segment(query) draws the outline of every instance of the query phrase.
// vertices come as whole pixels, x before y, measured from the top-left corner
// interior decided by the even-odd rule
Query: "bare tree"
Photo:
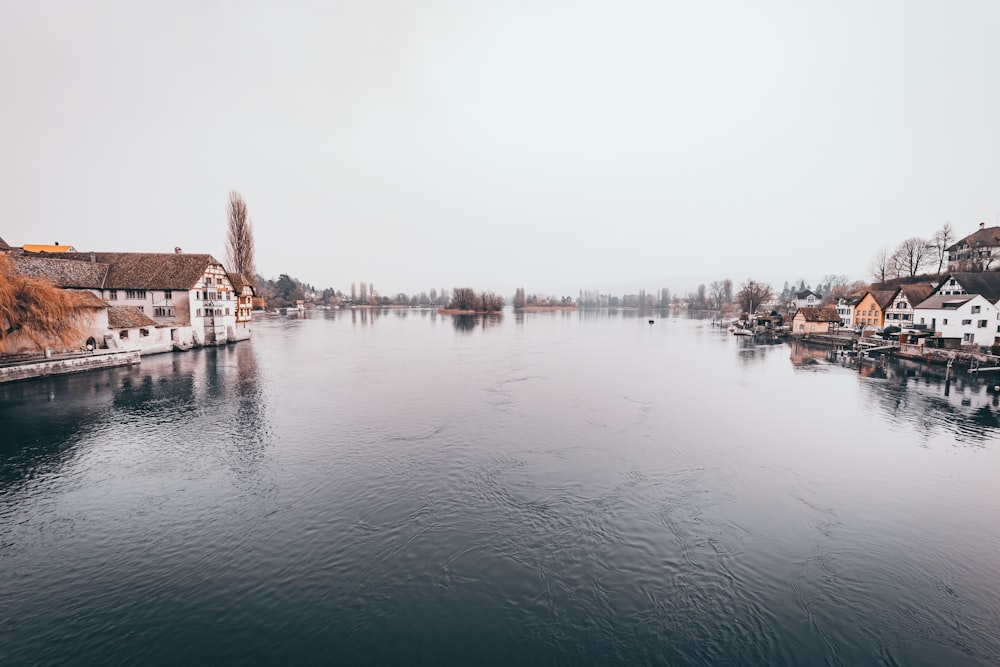
[[[768,284],[755,281],[751,279],[747,279],[741,287],[736,296],[737,300],[742,310],[752,315],[760,308],[761,304],[772,296],[772,289]]]
[[[886,247],[881,247],[872,259],[869,270],[872,276],[877,282],[885,282],[891,274],[893,265],[892,258],[893,256]]]
[[[240,274],[248,281],[256,284],[256,275],[254,237],[251,220],[248,215],[247,205],[240,194],[236,191],[231,191],[229,195],[228,216],[227,257],[230,270]]]
[[[912,237],[903,241],[896,249],[891,257],[892,264],[895,277],[912,277],[919,274],[932,258],[933,245],[925,239],[917,237]]]
[[[956,242],[955,233],[950,221],[946,221],[935,233],[932,240],[934,256],[937,261],[937,273],[940,274],[945,266],[948,255],[948,248]]]
[[[713,308],[717,309],[721,309],[726,297],[725,288],[723,281],[713,281],[710,285],[710,295],[712,302]]]

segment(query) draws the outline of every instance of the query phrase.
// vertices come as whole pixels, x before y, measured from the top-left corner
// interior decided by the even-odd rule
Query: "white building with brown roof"
[[[1000,226],[987,227],[981,222],[977,231],[965,237],[946,249],[948,254],[948,270],[964,272],[973,271],[984,271],[997,268],[1000,264]]]
[[[138,320],[134,315],[126,321],[124,310],[119,310],[112,320],[129,326],[115,327],[118,344],[135,339],[135,343],[127,346],[152,352],[192,346],[211,345],[249,338],[249,319],[237,327],[238,296],[222,264],[209,254],[184,254],[177,248],[174,253],[146,253],[68,252],[12,255],[18,272],[45,279],[62,288],[89,290],[109,305],[129,308],[146,318],[139,326],[130,326]]]

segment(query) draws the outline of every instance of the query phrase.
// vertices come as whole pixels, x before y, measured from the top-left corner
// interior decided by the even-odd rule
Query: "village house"
[[[980,223],[977,231],[965,237],[946,249],[948,254],[948,270],[964,272],[973,271],[986,271],[992,268],[996,268],[995,263],[1000,257],[1000,226],[986,228],[985,223]]]
[[[250,325],[252,320],[253,300],[256,295],[254,287],[241,273],[230,273],[228,276],[237,298],[236,315],[236,325],[233,340],[245,340],[250,338]]]
[[[794,298],[794,306],[796,310],[803,308],[813,308],[820,307],[822,302],[822,297],[811,290],[807,289],[795,293]]]
[[[829,333],[838,329],[841,323],[841,318],[835,308],[829,307],[824,308],[806,307],[797,310],[792,320],[792,333],[798,335],[803,335],[823,333]]]
[[[16,253],[11,255],[17,270],[20,274],[43,278],[61,288],[89,291],[113,308],[109,314],[109,329],[97,342],[98,346],[157,352],[203,345],[212,345],[249,338],[250,325],[249,310],[242,312],[243,320],[237,325],[240,298],[222,264],[209,254],[184,254],[177,248],[174,253]],[[244,297],[248,287],[252,299],[252,288],[243,283],[240,290]]]
[[[866,292],[855,308],[854,327],[873,327],[881,330],[885,325],[885,315],[887,310],[893,303],[894,298],[898,294],[899,288],[885,290],[876,290]]]
[[[1000,309],[980,294],[938,294],[927,298],[914,309],[915,324],[924,326],[933,331],[935,337],[950,338],[960,338],[964,345],[993,346],[1000,328]]]
[[[862,299],[864,295],[852,295],[839,298],[835,307],[837,313],[840,318],[842,327],[852,328],[856,325],[854,323],[855,309]]]
[[[912,284],[910,285],[901,285],[890,303],[885,310],[885,326],[896,326],[902,329],[912,327],[915,307],[930,296],[935,291],[935,286],[928,284]]]

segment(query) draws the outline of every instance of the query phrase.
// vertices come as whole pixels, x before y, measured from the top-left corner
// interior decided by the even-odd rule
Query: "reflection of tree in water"
[[[502,321],[502,316],[497,314],[483,315],[460,314],[458,315],[452,315],[452,323],[454,328],[458,331],[469,332],[478,328],[488,328],[496,325]]]
[[[237,376],[237,400],[238,406],[235,425],[237,436],[237,444],[246,447],[255,457],[269,442],[272,431],[268,415],[266,394],[263,380],[254,348],[250,345],[242,345],[235,348]]]

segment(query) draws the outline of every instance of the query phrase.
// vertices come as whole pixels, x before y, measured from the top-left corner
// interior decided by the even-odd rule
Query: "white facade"
[[[853,328],[854,324],[854,315],[855,309],[861,298],[853,297],[851,298],[839,298],[835,309],[841,320],[841,325],[846,328]]]
[[[964,345],[992,346],[1000,331],[1000,309],[981,295],[934,295],[923,302],[914,309],[914,324],[925,325],[938,336],[961,339]]]

